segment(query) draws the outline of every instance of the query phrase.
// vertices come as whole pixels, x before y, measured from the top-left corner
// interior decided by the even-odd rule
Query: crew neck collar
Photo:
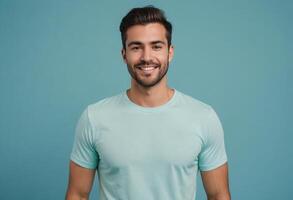
[[[122,95],[127,102],[133,109],[142,111],[147,112],[158,112],[166,109],[170,107],[174,103],[176,99],[178,94],[177,95],[178,91],[174,88],[170,88],[175,91],[174,92],[171,98],[165,103],[161,105],[153,107],[147,107],[139,105],[130,100],[127,94],[127,90],[124,91]]]

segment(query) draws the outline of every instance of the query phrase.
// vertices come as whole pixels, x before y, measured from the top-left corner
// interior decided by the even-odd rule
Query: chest
[[[100,167],[109,168],[107,167],[126,168],[129,166],[137,166],[139,167],[151,165],[161,165],[166,166],[170,165],[177,166],[187,166],[197,162],[197,157],[201,149],[202,142],[200,135],[200,126],[196,125],[196,120],[191,123],[188,119],[181,119],[177,117],[163,116],[160,115],[156,116],[141,116],[140,118],[127,116],[127,119],[115,118],[105,121],[99,129],[99,137],[96,143],[96,149],[100,156]]]

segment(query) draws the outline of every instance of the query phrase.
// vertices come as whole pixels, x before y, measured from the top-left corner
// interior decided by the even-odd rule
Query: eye
[[[162,49],[162,46],[158,45],[154,45],[153,48],[154,50],[158,50]]]
[[[139,49],[139,46],[135,46],[130,49],[135,51]]]

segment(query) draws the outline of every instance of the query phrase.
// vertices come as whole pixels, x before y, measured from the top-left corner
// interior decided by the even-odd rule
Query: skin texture
[[[68,186],[65,199],[68,200],[87,200],[89,197],[95,175],[96,170],[92,169],[87,169],[80,166],[71,161],[70,162],[69,166],[70,170],[69,175]]]
[[[228,164],[226,163],[221,166],[215,169],[208,171],[201,171],[201,175],[205,191],[206,191],[207,196],[208,200],[230,200],[231,198],[229,190],[228,173]]]
[[[175,91],[167,85],[167,71],[174,54],[174,47],[167,42],[166,33],[164,26],[158,23],[151,23],[146,25],[136,25],[129,28],[126,33],[127,37],[126,42],[126,49],[122,49],[121,53],[124,61],[127,66],[128,71],[131,77],[131,87],[127,90],[127,94],[130,100],[141,106],[148,107],[155,107],[164,104],[171,99]],[[89,194],[91,190],[93,181],[95,176],[95,170],[83,168],[70,160],[70,169],[69,182],[66,196],[66,200],[88,199]],[[228,187],[228,168],[227,163],[215,169],[210,171],[201,172],[202,180],[207,194],[208,200],[230,200],[230,195]],[[143,71],[141,67],[156,67],[151,71]]]

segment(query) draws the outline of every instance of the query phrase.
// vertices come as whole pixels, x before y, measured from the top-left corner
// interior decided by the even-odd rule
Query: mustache
[[[136,67],[142,67],[147,65],[156,66],[154,67],[158,67],[161,65],[158,63],[156,63],[152,61],[142,61],[134,65]]]

